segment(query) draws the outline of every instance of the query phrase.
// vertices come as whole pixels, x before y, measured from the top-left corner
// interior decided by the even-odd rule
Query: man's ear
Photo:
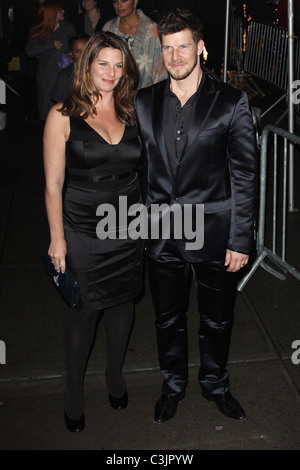
[[[203,39],[199,40],[197,47],[197,54],[200,56],[202,54],[205,44],[203,40],[201,40]]]

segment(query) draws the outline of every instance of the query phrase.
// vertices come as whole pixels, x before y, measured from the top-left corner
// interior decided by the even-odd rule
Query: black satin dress
[[[66,182],[63,201],[63,210],[64,228],[67,247],[67,264],[79,284],[80,296],[78,308],[87,311],[93,311],[100,310],[133,300],[140,292],[142,288],[142,271],[143,243],[141,239],[134,240],[130,238],[118,237],[119,229],[124,234],[124,226],[119,226],[119,196],[125,196],[128,208],[133,204],[141,202],[140,192],[136,169],[141,152],[137,129],[133,127],[126,127],[120,142],[115,145],[107,143],[94,129],[82,119],[70,116],[70,135],[66,145]],[[106,216],[96,216],[97,207],[102,204],[109,204],[116,209],[116,238],[99,239],[96,232],[98,223]]]

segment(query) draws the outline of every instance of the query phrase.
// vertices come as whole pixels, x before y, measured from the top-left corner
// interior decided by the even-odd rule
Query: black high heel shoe
[[[81,432],[84,430],[85,424],[85,417],[83,413],[79,418],[75,419],[72,419],[67,416],[66,411],[65,412],[66,407],[64,407],[64,418],[65,424],[67,428],[70,432]],[[65,391],[65,404],[66,402],[67,388]]]
[[[109,400],[111,407],[117,410],[121,410],[126,408],[128,404],[128,397],[127,390],[125,390],[125,393],[119,398],[114,397],[110,394],[108,394]]]
[[[112,408],[116,409],[117,410],[121,410],[126,408],[128,404],[128,396],[126,388],[124,394],[120,397],[119,398],[113,397],[109,392],[108,394],[109,402]],[[107,384],[107,369],[106,371],[106,386]]]

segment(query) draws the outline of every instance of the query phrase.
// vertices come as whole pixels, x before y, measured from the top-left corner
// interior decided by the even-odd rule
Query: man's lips
[[[174,68],[183,66],[186,64],[179,62],[181,63],[172,63],[168,64],[172,67],[176,67]]]

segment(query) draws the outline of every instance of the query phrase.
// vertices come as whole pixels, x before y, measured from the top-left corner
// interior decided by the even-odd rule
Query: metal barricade
[[[238,284],[238,291],[242,291],[248,281],[260,266],[273,275],[281,280],[285,280],[285,276],[264,262],[265,258],[269,258],[275,265],[285,273],[289,273],[300,281],[300,272],[293,266],[286,261],[287,229],[287,197],[288,175],[288,142],[300,145],[300,137],[276,126],[267,124],[262,133],[260,160],[260,185],[259,206],[257,240],[257,256],[250,270]],[[272,204],[272,230],[271,234],[272,240],[272,248],[268,248],[265,241],[266,237],[266,217],[267,213],[266,208],[267,186],[267,164],[273,163],[273,176],[271,184],[273,185]],[[279,204],[282,204],[281,226],[281,252],[278,253],[278,211]],[[279,172],[278,143],[278,136],[283,137],[283,156],[282,167]],[[270,133],[274,133],[273,142],[273,158],[272,163],[268,157],[268,138]],[[279,197],[279,174],[282,170],[282,198]]]
[[[300,42],[299,38],[296,38],[295,43],[295,66],[294,70],[295,78],[296,80],[300,80]],[[300,113],[300,104],[299,102],[296,106],[297,113]]]
[[[288,31],[279,27],[250,21],[247,31],[246,48],[244,64],[244,73],[264,80],[278,88],[285,91],[272,105],[261,114],[260,118],[262,118],[282,101],[288,99],[288,73],[289,69],[288,64],[288,42],[289,40]],[[294,37],[295,51],[294,70],[295,76],[295,80],[300,78],[300,49],[299,38]],[[277,126],[287,112],[286,110],[283,115],[276,121]],[[299,110],[299,104],[296,109]]]
[[[288,32],[281,28],[275,26],[263,24],[251,21],[248,27],[247,34],[246,48],[244,70],[268,82],[281,89],[287,89],[288,71]]]

